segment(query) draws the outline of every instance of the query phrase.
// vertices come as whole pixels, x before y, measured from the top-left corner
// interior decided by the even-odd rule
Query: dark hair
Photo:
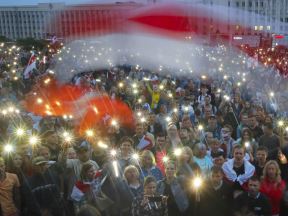
[[[224,152],[225,151],[218,151],[214,156],[213,158],[217,158],[223,156],[224,160],[226,156]]]
[[[154,176],[147,176],[144,181],[143,187],[144,186],[145,187],[152,182],[156,183],[157,185],[157,181]]]
[[[201,110],[200,109],[196,109],[194,113],[196,114],[194,115],[201,115]]]
[[[87,163],[83,165],[81,170],[80,175],[81,180],[84,180],[86,177],[87,171],[93,167],[94,166],[90,163]]]
[[[267,154],[268,154],[268,150],[267,147],[263,146],[259,146],[256,151],[256,152],[259,151],[265,151],[266,153]]]
[[[233,132],[233,128],[230,124],[226,124],[222,127],[225,128],[229,128],[231,134]]]
[[[244,133],[248,133],[251,140],[253,137],[252,131],[248,128],[246,128],[246,127],[242,129],[241,136],[242,141],[243,139]]]
[[[253,181],[257,181],[260,182],[261,181],[259,177],[255,175],[253,176],[248,180],[251,181],[249,180]]]
[[[214,166],[211,168],[211,173],[213,174],[221,172],[219,173],[223,174],[223,172],[221,167]]]
[[[244,147],[238,144],[237,144],[233,146],[233,151],[232,151],[234,155],[235,150],[238,149],[242,149],[244,152]]]
[[[159,131],[161,132],[156,133],[156,139],[159,137],[165,137],[165,139],[167,135],[166,134],[164,131]]]
[[[120,145],[125,142],[127,142],[131,143],[132,147],[134,145],[134,141],[129,137],[127,136],[125,136],[121,138],[120,141]]]

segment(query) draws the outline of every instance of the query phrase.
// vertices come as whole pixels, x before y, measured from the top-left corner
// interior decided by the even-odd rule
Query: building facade
[[[138,3],[123,3],[91,5],[84,5],[75,7],[66,5],[63,3],[43,3],[32,6],[10,7],[0,7],[0,35],[13,39],[31,37],[39,39],[47,38],[48,34],[55,34],[61,37],[72,36],[80,36],[84,33],[97,29],[105,30],[107,28],[112,28],[116,21],[115,17],[121,17],[120,14],[132,9],[142,6]],[[231,36],[235,35],[254,35],[258,32],[262,34],[265,32],[269,34],[275,33],[280,34],[284,34],[288,32],[288,0],[181,0],[178,1],[190,4],[204,3],[214,8],[218,5],[224,6],[217,12],[221,14],[225,9],[228,16],[228,23],[232,17],[237,19],[226,26],[218,26],[214,22],[211,14],[206,17],[198,24],[201,29],[201,33],[208,34],[227,34]],[[230,8],[239,9],[238,13],[234,13],[229,14]],[[161,2],[160,0],[148,0],[144,3],[154,3]],[[252,13],[249,16],[245,15],[240,11],[247,11]],[[240,25],[252,26],[248,29],[242,29]]]
[[[63,3],[41,3],[35,6],[7,7],[0,7],[0,35],[15,40],[13,39],[32,37],[38,39],[44,39],[52,35],[63,36],[70,35],[79,36],[90,31],[92,29],[97,29],[99,24],[100,24],[99,29],[112,28],[113,26],[114,17],[118,15],[141,5],[136,3],[122,3],[108,4],[86,5],[70,6]],[[96,22],[95,20],[100,20],[100,22]]]

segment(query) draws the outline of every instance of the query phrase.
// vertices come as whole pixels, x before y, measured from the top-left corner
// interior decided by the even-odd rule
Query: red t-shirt
[[[272,215],[277,214],[279,214],[280,210],[280,204],[283,197],[284,191],[286,187],[286,184],[282,179],[280,183],[278,183],[272,182],[266,178],[263,181],[261,184],[260,188],[260,192],[267,196],[269,199],[270,203],[272,207]]]

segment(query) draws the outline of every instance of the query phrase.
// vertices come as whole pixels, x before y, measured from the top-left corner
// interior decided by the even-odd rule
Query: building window
[[[242,7],[245,7],[245,1],[242,2]]]
[[[238,1],[236,3],[236,7],[239,7],[240,5]]]
[[[288,17],[286,17],[285,20],[286,23],[288,23]]]
[[[231,3],[232,2],[228,1],[228,7],[230,7]]]
[[[254,28],[257,32],[258,29],[258,26],[254,26]]]
[[[271,30],[271,26],[267,26],[266,29],[270,31]]]
[[[259,26],[259,29],[260,31],[263,30],[263,26]]]
[[[252,3],[253,2],[249,1],[249,7],[252,7]]]

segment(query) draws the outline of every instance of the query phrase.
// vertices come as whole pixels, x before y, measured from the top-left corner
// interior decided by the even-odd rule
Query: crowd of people
[[[244,84],[240,86],[233,78],[192,76],[186,77],[152,71],[146,71],[138,66],[122,65],[106,70],[91,71],[79,74],[70,82],[74,85],[88,87],[91,92],[95,91],[100,95],[108,95],[113,100],[120,100],[127,104],[134,113],[134,124],[129,127],[123,127],[108,118],[99,123],[85,136],[80,136],[75,130],[77,123],[74,119],[61,116],[37,116],[26,111],[22,106],[25,102],[25,94],[32,90],[42,76],[53,75],[46,73],[53,63],[53,57],[47,53],[46,63],[40,64],[28,79],[23,77],[13,78],[6,72],[9,61],[15,61],[10,57],[2,56],[0,81],[1,85],[0,96],[2,109],[6,110],[0,117],[0,127],[2,154],[0,161],[0,196],[1,216],[60,216],[64,215],[145,216],[175,216],[179,215],[220,216],[242,215],[269,216],[288,216],[288,140],[287,119],[278,117],[286,116],[259,98],[259,90]],[[271,80],[263,80],[263,86],[275,78],[269,67],[266,73],[261,70],[261,76]],[[243,65],[247,80],[259,70]],[[287,80],[280,80],[280,86],[284,92],[288,90]],[[24,59],[31,56],[23,51],[22,55]]]

